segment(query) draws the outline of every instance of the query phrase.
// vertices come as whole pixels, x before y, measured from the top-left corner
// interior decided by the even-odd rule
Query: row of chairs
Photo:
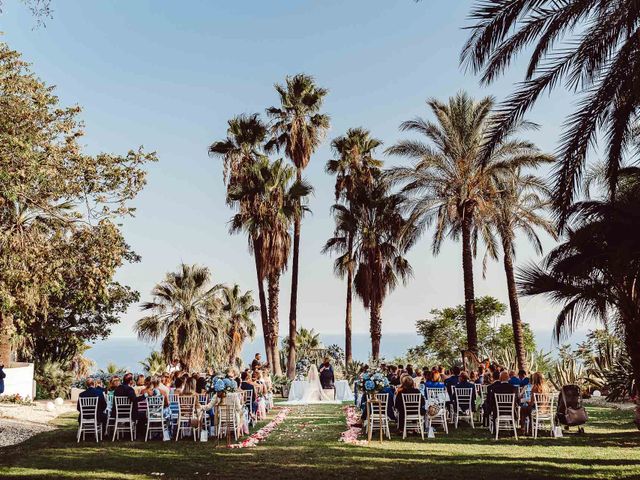
[[[196,398],[201,407],[209,404],[209,395],[185,396],[170,394],[169,399],[170,418],[165,417],[164,397],[150,397],[138,402],[138,414],[146,418],[145,442],[153,432],[164,435],[166,431],[173,430],[176,442],[180,437],[191,436],[196,440],[201,429],[212,430],[221,438],[229,433],[237,440],[246,424],[249,429],[262,415],[259,411],[256,417],[252,416],[253,392],[241,390],[235,393],[229,393],[229,398],[226,404],[218,405],[213,415],[207,411],[198,414],[196,408]],[[112,429],[112,442],[127,432],[132,441],[136,439],[136,422],[133,418],[133,405],[127,397],[115,397],[111,391],[106,397],[107,403],[107,420],[106,429],[104,433],[98,412],[98,397],[79,398],[80,418],[76,441],[85,440],[87,435],[95,437],[96,442],[103,439],[103,434],[108,435]],[[238,419],[235,406],[239,400],[234,396],[239,396],[243,411],[242,419]],[[272,407],[272,399],[267,398],[268,406]]]
[[[451,412],[447,407],[447,394],[445,388],[427,388],[425,397],[421,394],[403,394],[404,422],[402,426],[403,438],[407,437],[407,432],[414,430],[419,432],[424,440],[424,431],[433,426],[440,426],[448,435],[448,424],[452,422],[457,429],[460,420],[468,422],[472,428],[475,428],[474,414],[472,406],[473,398],[473,390],[469,388],[453,388],[455,402],[450,402],[452,407]],[[499,439],[499,431],[512,430],[517,440],[517,426],[519,422],[519,397],[514,393],[496,393],[494,397],[495,405],[495,411],[489,415],[488,422],[490,431],[495,434],[495,438]],[[549,393],[533,393],[532,398],[534,408],[531,413],[530,429],[533,437],[537,438],[539,430],[548,422],[551,433],[554,427],[554,395]],[[387,413],[389,394],[375,394],[376,401],[369,404],[369,413],[366,429],[382,428],[389,439],[390,433]],[[486,398],[487,392],[484,388],[477,397],[480,401],[480,406]],[[426,397],[427,414],[423,416],[420,409]],[[475,409],[482,415],[482,408]]]

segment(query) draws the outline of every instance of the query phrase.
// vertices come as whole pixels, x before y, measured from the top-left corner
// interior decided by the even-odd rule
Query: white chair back
[[[147,397],[147,417],[149,421],[156,420],[163,418],[164,404],[164,397],[160,396]]]
[[[92,420],[97,417],[98,397],[79,397],[78,401],[80,409],[80,414],[83,419],[87,419]]]
[[[116,419],[131,419],[133,409],[133,405],[128,397],[122,396],[114,396],[115,415]]]

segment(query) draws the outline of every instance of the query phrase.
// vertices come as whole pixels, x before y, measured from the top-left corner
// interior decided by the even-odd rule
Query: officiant
[[[325,357],[322,363],[319,368],[320,378],[320,382],[324,390],[335,390],[335,380],[333,367],[330,363],[330,357]]]

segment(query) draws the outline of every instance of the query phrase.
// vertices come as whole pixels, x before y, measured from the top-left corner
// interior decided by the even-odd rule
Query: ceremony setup
[[[432,478],[437,479],[639,479],[640,470],[640,2],[632,0],[363,0],[203,2],[39,0],[0,0],[0,395],[0,479],[334,479]]]

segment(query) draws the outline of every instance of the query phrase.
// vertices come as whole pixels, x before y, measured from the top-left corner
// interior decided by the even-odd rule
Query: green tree
[[[336,175],[335,190],[335,200],[340,201],[349,209],[354,196],[354,191],[364,184],[372,183],[374,173],[382,166],[382,162],[373,158],[375,149],[382,145],[381,141],[370,136],[370,132],[361,128],[348,129],[346,135],[338,137],[332,141],[332,147],[337,158],[328,161],[326,167],[328,173]],[[352,361],[352,300],[353,278],[355,265],[353,259],[353,242],[355,222],[349,220],[349,216],[342,214],[334,209],[336,225],[334,235],[327,243],[323,249],[323,253],[331,251],[339,253],[334,263],[334,272],[341,277],[347,276],[346,310],[345,315],[345,359],[346,365]]]
[[[582,94],[577,110],[569,117],[562,135],[559,156],[560,165],[555,172],[554,204],[562,227],[571,211],[590,148],[599,139],[604,140],[610,198],[614,196],[624,155],[634,141],[632,127],[637,118],[640,101],[640,89],[636,83],[640,70],[640,51],[638,47],[638,25],[640,13],[636,2],[588,0],[558,2],[554,0],[502,2],[477,1],[471,13],[471,34],[462,53],[462,60],[475,72],[482,74],[482,84],[490,84],[509,68],[521,52],[531,52],[523,82],[518,83],[517,90],[501,104],[488,136],[487,153],[496,148],[537,101],[541,94],[555,88],[564,82],[567,87]]]
[[[328,115],[320,113],[323,101],[327,93],[326,89],[318,87],[312,77],[304,74],[299,74],[286,78],[285,85],[276,84],[275,88],[280,98],[280,106],[267,108],[267,113],[272,119],[271,130],[273,137],[267,148],[283,149],[287,158],[289,158],[296,168],[297,181],[302,183],[302,172],[307,166],[313,153],[319,145],[326,131],[329,127],[329,119]],[[291,297],[289,315],[289,329],[290,347],[287,363],[287,374],[290,379],[295,378],[296,350],[295,338],[297,327],[297,303],[301,217],[303,209],[299,208],[299,214],[294,219],[294,226]]]
[[[404,255],[408,243],[403,243],[403,236],[411,227],[401,213],[404,196],[390,191],[388,182],[379,174],[370,186],[359,188],[352,203],[353,217],[357,223],[354,232],[353,257],[357,266],[354,281],[355,292],[370,313],[370,330],[372,346],[371,352],[373,360],[379,359],[382,323],[381,310],[386,296],[395,289],[400,280],[405,284],[412,273],[411,267]]]
[[[234,365],[236,361],[239,357],[244,343],[247,339],[253,340],[255,336],[255,325],[252,319],[253,314],[259,309],[255,305],[251,291],[242,292],[238,284],[231,286],[223,285],[219,287],[219,293],[222,301],[221,312],[226,319],[229,326],[228,335],[228,359],[229,365]]]
[[[145,153],[140,149],[124,155],[99,154],[92,157],[84,153],[81,146],[82,126],[78,118],[80,107],[62,107],[52,89],[38,79],[19,55],[4,43],[0,43],[0,186],[0,322],[0,363],[8,364],[12,358],[11,341],[17,330],[26,335],[59,299],[60,293],[84,298],[81,314],[86,316],[93,306],[110,302],[103,293],[113,287],[112,279],[118,266],[129,258],[130,248],[123,248],[124,241],[117,225],[123,217],[133,215],[134,209],[128,204],[145,185],[144,164],[156,159],[154,154]],[[86,285],[75,284],[76,291],[70,291],[64,271],[69,267],[82,269],[85,251],[77,251],[67,246],[75,239],[108,231],[112,241],[102,243],[102,238],[96,239],[94,245],[100,247],[101,264],[95,263],[85,271]],[[96,324],[105,319],[99,315],[95,317]]]
[[[278,348],[279,316],[279,285],[281,273],[287,266],[291,241],[290,228],[296,217],[300,216],[299,209],[306,209],[306,199],[312,190],[306,182],[294,180],[295,173],[292,167],[286,166],[281,159],[271,163],[267,157],[263,157],[247,171],[244,182],[231,189],[229,196],[240,205],[240,210],[233,218],[231,224],[231,232],[246,231],[250,240],[250,246],[256,256],[268,283],[269,304],[268,319],[268,356],[274,361],[273,368],[276,375],[281,375]]]
[[[211,274],[207,268],[194,265],[181,264],[178,271],[167,273],[165,279],[154,287],[151,292],[153,300],[142,304],[141,309],[150,313],[136,322],[134,328],[140,340],[155,342],[161,339],[161,351],[166,359],[178,359],[186,370],[201,371],[206,366],[205,361],[212,353],[217,357],[226,357],[226,337],[228,326],[220,314],[220,303],[215,294],[215,288],[210,284]]]
[[[525,343],[514,271],[515,247],[516,231],[522,231],[531,242],[536,252],[541,255],[544,251],[536,230],[541,229],[556,239],[555,230],[551,222],[544,214],[550,202],[548,189],[543,181],[534,175],[522,173],[518,168],[513,174],[497,181],[497,200],[495,210],[488,220],[496,230],[501,241],[503,261],[506,278],[515,349],[519,369],[528,370]],[[539,156],[539,160],[543,161],[545,157]],[[552,161],[550,156],[547,160]]]
[[[268,127],[261,120],[258,113],[251,115],[239,115],[228,121],[227,137],[223,140],[215,142],[209,147],[209,155],[223,159],[223,176],[227,189],[226,203],[239,211],[244,216],[253,207],[249,198],[243,199],[232,199],[230,193],[241,188],[248,181],[247,177],[250,173],[252,168],[264,155],[264,146],[268,132]],[[260,262],[264,259],[256,253],[260,251],[259,239],[249,236],[249,250],[253,252],[257,279],[261,319],[267,362],[271,365],[279,364],[278,360],[271,357],[269,316],[264,284],[267,266]]]
[[[168,365],[168,361],[162,353],[162,352],[153,350],[143,361],[139,362],[142,367],[147,374],[152,375],[159,375],[163,373]]]
[[[439,253],[443,241],[447,236],[456,241],[461,238],[468,349],[478,353],[477,319],[473,270],[473,258],[478,238],[482,238],[489,249],[495,250],[495,240],[486,220],[494,209],[497,194],[496,181],[518,167],[536,164],[542,155],[531,143],[510,137],[505,139],[488,160],[482,158],[482,149],[487,139],[488,128],[492,121],[491,110],[494,103],[490,96],[476,102],[465,93],[460,93],[445,104],[431,98],[427,103],[436,119],[436,123],[419,118],[402,123],[401,130],[418,133],[426,137],[429,143],[416,140],[402,140],[386,151],[415,161],[412,166],[395,168],[390,172],[391,179],[404,185],[403,192],[410,196],[409,206],[411,210],[409,220],[419,232],[435,223],[432,249],[434,254]]]
[[[423,344],[410,350],[410,355],[427,357],[448,366],[460,363],[462,358],[461,352],[467,348],[466,309],[464,305],[430,310],[431,318],[423,319],[416,322],[417,333],[423,337]],[[496,334],[497,327],[495,321],[506,312],[506,305],[489,296],[485,296],[476,299],[476,309],[479,341],[478,345],[480,350],[489,353],[499,346],[499,340],[502,336]],[[513,343],[513,334],[510,339]]]
[[[628,168],[621,171],[613,203],[606,200],[590,200],[576,203],[569,218],[571,228],[565,235],[562,243],[548,254],[541,266],[531,265],[519,272],[518,285],[522,295],[543,295],[562,306],[557,318],[554,332],[557,339],[572,331],[576,326],[592,318],[615,322],[623,336],[626,350],[630,358],[637,391],[640,381],[640,294],[637,287],[640,277],[640,231],[637,227],[640,223],[640,169]],[[640,406],[636,417],[640,423]]]

